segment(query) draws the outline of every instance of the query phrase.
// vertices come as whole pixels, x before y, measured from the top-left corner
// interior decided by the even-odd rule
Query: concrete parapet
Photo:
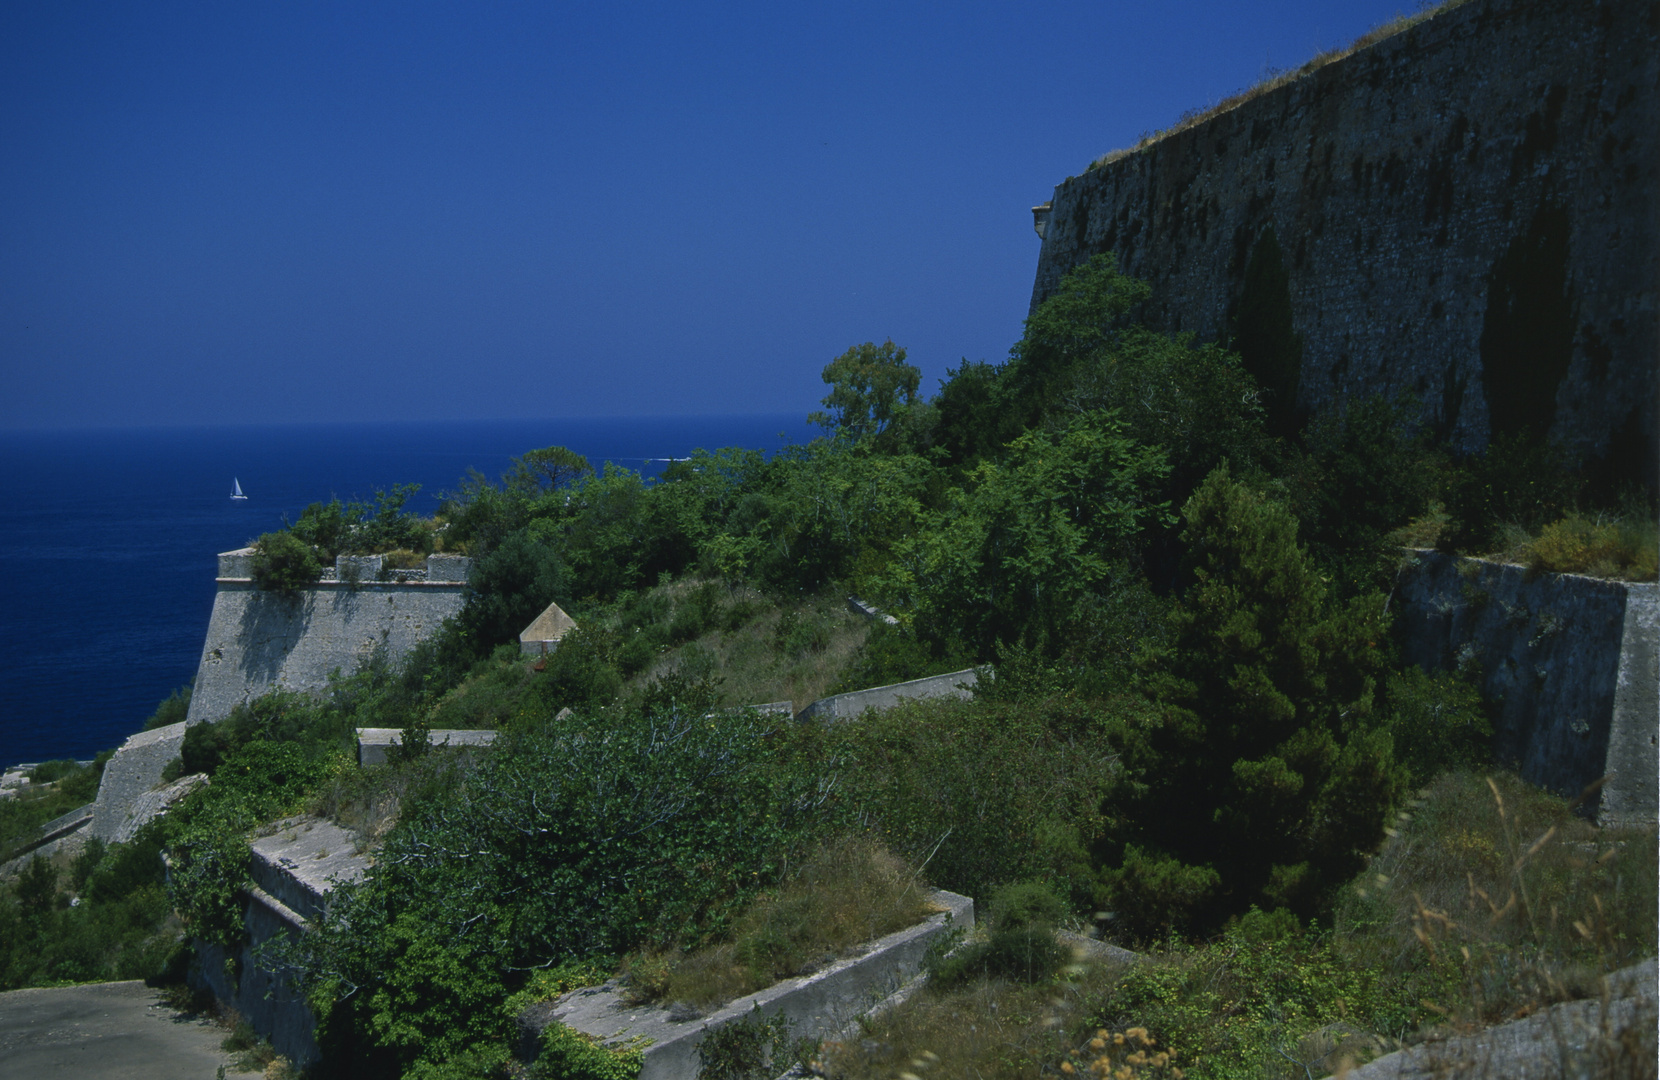
[[[1613,774],[1602,789],[1598,820],[1603,824],[1624,825],[1655,822],[1660,811],[1660,756],[1656,754],[1660,735],[1660,583],[1628,585],[1618,670],[1607,744],[1606,763]]]
[[[846,602],[848,607],[851,612],[872,621],[880,621],[891,626],[898,625],[899,620],[895,617],[884,612],[865,601],[854,597],[847,597]]]
[[[468,581],[472,559],[464,556],[449,554],[432,554],[426,558],[426,581],[434,582],[464,583]]]
[[[263,970],[256,961],[255,950],[273,938],[307,932],[310,922],[326,912],[331,892],[338,886],[362,880],[373,860],[359,850],[356,835],[320,818],[296,817],[274,822],[272,832],[250,843],[252,885],[243,891],[243,911],[247,937],[234,954],[220,946],[197,940],[198,964],[190,974],[192,985],[212,992],[222,1003],[235,1009],[281,1054],[303,1069],[321,1058],[315,1035],[316,1020],[304,999],[287,979]]]
[[[1656,820],[1657,740],[1660,736],[1660,693],[1657,689],[1657,586],[1604,580],[1569,574],[1528,574],[1524,567],[1417,550],[1397,580],[1398,626],[1407,659],[1428,670],[1477,667],[1484,696],[1498,705],[1494,743],[1495,760],[1515,768],[1525,781],[1570,798],[1606,775],[1608,782],[1587,804],[1601,820],[1631,823]]]
[[[615,983],[575,991],[551,1003],[531,1007],[519,1023],[533,1037],[550,1023],[559,1022],[607,1043],[620,1043],[643,1037],[649,1039],[639,1080],[693,1080],[699,1072],[697,1048],[708,1031],[748,1018],[757,1005],[765,1016],[784,1015],[796,1036],[827,1038],[869,1011],[919,975],[926,952],[945,935],[957,929],[972,930],[974,918],[973,900],[959,894],[939,892],[932,897],[945,910],[916,925],[875,940],[857,956],[840,960],[810,975],[791,978],[728,1004],[707,1017],[691,1021],[671,1021],[668,1005],[632,1006],[625,1004]]]
[[[139,812],[150,812],[152,816],[165,810],[168,803],[155,804],[153,799],[140,806],[141,798],[160,783],[162,774],[168,764],[179,756],[187,724],[181,722],[131,735],[105,765],[88,834],[107,843],[128,839],[142,822],[134,816]]]
[[[254,545],[244,548],[218,554],[217,577],[221,579],[252,580],[252,562],[255,552]]]
[[[270,832],[249,844],[252,855],[250,874],[255,884],[306,920],[325,913],[329,893],[338,885],[356,883],[365,876],[373,860],[362,850],[355,834],[326,820],[303,816],[279,820],[268,827]]]
[[[335,580],[344,583],[375,582],[380,576],[384,561],[383,557],[379,555],[358,556],[348,555],[338,555],[335,559]]]
[[[798,719],[831,722],[853,719],[867,711],[887,709],[905,700],[927,698],[952,698],[965,699],[972,696],[971,688],[978,682],[974,668],[960,671],[836,695],[817,700],[801,711]]]
[[[0,865],[0,881],[22,870],[35,855],[50,856],[66,841],[74,842],[80,839],[78,835],[91,821],[95,804],[88,804],[50,821],[41,826],[33,840],[19,849],[13,857]]]
[[[401,745],[402,733],[399,728],[358,728],[357,733],[359,766],[383,764],[390,755],[392,747]],[[496,730],[480,729],[438,729],[429,731],[429,746],[463,749],[481,748],[491,746],[497,736]]]

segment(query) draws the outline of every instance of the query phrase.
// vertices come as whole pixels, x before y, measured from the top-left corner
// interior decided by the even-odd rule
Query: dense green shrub
[[[1022,879],[1045,878],[1073,903],[1087,904],[1095,881],[1088,850],[1109,827],[1101,806],[1121,780],[1113,736],[1128,722],[1123,710],[1060,699],[1036,704],[945,700],[910,702],[825,732],[826,754],[845,761],[839,798],[848,809],[871,823],[897,852],[923,866],[930,879],[941,887],[984,898],[1001,883]]]
[[[168,897],[193,934],[218,943],[234,943],[243,933],[241,889],[247,882],[250,832],[257,826],[301,807],[304,796],[318,787],[345,753],[290,741],[270,741],[257,737],[229,751],[215,764],[212,783],[194,793],[157,822],[170,852],[171,868],[167,883]]]
[[[568,959],[618,953],[642,944],[695,943],[724,929],[730,918],[833,818],[825,814],[817,776],[790,766],[793,724],[749,713],[709,714],[707,693],[682,686],[649,697],[635,710],[569,717],[500,745],[451,800],[414,809],[389,836],[367,883],[346,891],[319,929],[304,940],[306,978],[341,1067],[398,1070],[421,1058],[439,1059],[502,1028],[498,1008],[531,967]]]
[[[256,549],[251,561],[251,576],[260,589],[291,596],[312,585],[321,577],[323,563],[314,547],[289,530],[263,534],[255,543]]]
[[[1409,770],[1414,784],[1424,784],[1442,772],[1472,769],[1490,761],[1493,730],[1477,687],[1451,673],[1430,674],[1410,665],[1405,670],[1388,675],[1383,696],[1395,757]]]
[[[1162,452],[1138,445],[1123,434],[1123,425],[1104,412],[1079,415],[1056,435],[1032,431],[1010,444],[1006,463],[981,462],[970,479],[970,487],[953,491],[949,509],[931,517],[919,535],[901,545],[883,587],[899,610],[910,612],[920,633],[937,641],[961,637],[981,659],[989,658],[997,640],[1042,643],[1057,639],[1074,625],[1082,600],[1109,577],[1143,525],[1161,519],[1167,508],[1147,502],[1150,488],[1167,470]]]
[[[1496,438],[1483,453],[1465,459],[1454,467],[1446,483],[1445,503],[1452,523],[1436,545],[1444,550],[1472,554],[1485,554],[1502,546],[1505,526],[1517,526],[1533,532],[1573,510],[1581,484],[1562,449],[1553,443],[1536,441],[1519,436]]]
[[[187,717],[193,686],[188,684],[175,690],[166,698],[161,701],[145,725],[146,731],[184,721]]]
[[[1409,404],[1403,399],[1392,402],[1376,396],[1348,403],[1344,409],[1314,419],[1305,433],[1306,456],[1294,463],[1290,479],[1291,507],[1300,519],[1299,535],[1317,561],[1335,572],[1338,586],[1343,593],[1387,585],[1395,554],[1387,542],[1388,534],[1426,512],[1438,479],[1439,457],[1429,445],[1426,433],[1411,428]]]
[[[968,942],[950,954],[937,958],[929,967],[930,989],[939,992],[947,991],[971,979],[1004,979],[1027,983],[1048,981],[1070,960],[1070,950],[1057,941],[1052,928],[1039,925],[1022,925],[1001,929],[994,929],[985,937]]]
[[[507,535],[491,552],[475,561],[469,575],[467,603],[458,620],[480,657],[497,646],[518,641],[518,636],[553,601],[568,609],[570,602],[570,571],[558,548],[526,530]]]

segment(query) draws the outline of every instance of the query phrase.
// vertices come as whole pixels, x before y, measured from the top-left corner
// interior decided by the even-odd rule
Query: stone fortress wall
[[[1651,0],[1471,0],[1251,100],[1061,183],[1039,224],[1043,239],[1032,300],[1035,309],[1073,266],[1100,252],[1116,252],[1120,268],[1152,285],[1142,316],[1159,330],[1195,332],[1200,340],[1233,340],[1242,308],[1286,310],[1301,344],[1300,376],[1291,391],[1303,410],[1319,412],[1351,396],[1409,394],[1432,429],[1466,451],[1480,450],[1497,432],[1556,437],[1584,460],[1606,459],[1619,478],[1655,483],[1660,245],[1660,5]]]
[[[350,674],[378,653],[396,663],[462,608],[471,560],[458,556],[430,555],[423,570],[382,573],[381,557],[339,557],[331,574],[293,597],[260,590],[251,579],[251,548],[220,554],[215,598],[186,723],[221,720],[239,705],[277,688],[301,692],[323,689],[332,671]]]

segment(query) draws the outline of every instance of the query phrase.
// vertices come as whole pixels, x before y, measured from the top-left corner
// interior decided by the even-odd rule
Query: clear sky
[[[926,390],[962,358],[1000,360],[1020,333],[1039,246],[1028,209],[1097,156],[1325,48],[1345,43],[1403,9],[1395,0],[1163,0],[1155,3],[733,4],[93,2],[17,0],[0,6],[0,428],[807,411],[824,392],[819,370],[850,344],[892,337],[923,370]]]

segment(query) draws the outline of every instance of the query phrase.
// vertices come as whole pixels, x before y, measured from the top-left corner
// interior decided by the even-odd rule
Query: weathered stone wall
[[[1483,694],[1498,707],[1493,754],[1532,784],[1571,798],[1605,774],[1610,779],[1588,805],[1604,822],[1654,822],[1657,808],[1657,742],[1660,738],[1660,699],[1655,660],[1660,586],[1607,581],[1574,575],[1544,574],[1531,578],[1518,566],[1419,551],[1400,577],[1394,598],[1397,624],[1407,659],[1429,670],[1478,669]]]
[[[943,697],[965,699],[972,696],[972,688],[978,683],[975,669],[964,670],[831,696],[816,700],[801,711],[797,718],[828,723],[855,719],[870,710],[886,710],[906,700]]]
[[[1184,131],[1058,185],[1044,234],[1032,305],[1049,295],[1072,266],[1099,252],[1115,252],[1122,268],[1153,286],[1143,315],[1155,327],[1234,341],[1245,313],[1285,311],[1301,341],[1300,374],[1287,390],[1304,410],[1318,411],[1353,395],[1410,393],[1426,422],[1460,448],[1480,450],[1495,431],[1556,436],[1587,460],[1608,454],[1615,472],[1655,484],[1660,226],[1660,5],[1651,0],[1473,0]]]
[[[107,843],[130,838],[133,828],[134,814],[141,799],[158,784],[167,765],[180,755],[186,724],[182,722],[137,733],[129,737],[105,765],[88,834]]]
[[[467,559],[433,556],[428,561],[425,581],[376,581],[379,559],[339,559],[336,579],[320,581],[292,596],[259,590],[251,580],[245,551],[221,554],[217,592],[186,722],[218,721],[236,706],[275,688],[307,692],[325,687],[331,671],[349,674],[378,652],[397,662],[462,608],[469,564]]]

